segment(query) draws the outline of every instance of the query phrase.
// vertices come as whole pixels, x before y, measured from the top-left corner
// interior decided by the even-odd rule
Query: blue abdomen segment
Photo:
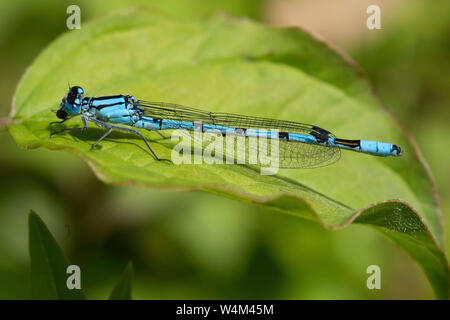
[[[361,152],[373,154],[378,155],[386,156],[390,155],[392,150],[393,144],[391,143],[386,143],[375,141],[368,141],[362,140],[360,141],[361,147]]]
[[[329,137],[324,139],[320,139],[315,136],[311,135],[296,133],[279,132],[278,137],[281,140],[311,144],[322,145],[328,147],[334,147],[380,156],[401,156],[401,148],[391,143],[387,143],[375,141],[357,140],[348,140]],[[150,130],[184,129],[189,130],[198,130],[203,132],[207,132],[212,130],[221,132],[223,134],[231,134],[244,135],[248,137],[257,137],[272,138],[272,132],[264,129],[240,129],[232,127],[220,126],[205,124],[198,127],[192,122],[187,122],[171,120],[159,119],[143,116],[133,126]]]
[[[398,146],[391,143],[380,142],[378,141],[356,140],[349,140],[334,138],[329,138],[329,143],[343,149],[351,150],[368,154],[380,156],[401,156],[401,148]]]
[[[322,139],[312,135],[308,135],[295,133],[288,133],[286,134],[280,133],[280,137],[285,135],[289,141],[293,141],[312,144],[317,144],[330,147],[337,147],[343,149],[374,155],[381,156],[401,156],[401,148],[395,144],[376,141],[356,140],[348,140],[330,137]]]

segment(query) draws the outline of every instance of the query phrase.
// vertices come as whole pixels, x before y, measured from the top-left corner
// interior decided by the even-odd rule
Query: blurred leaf
[[[31,295],[33,299],[84,299],[83,291],[75,289],[71,290],[67,288],[66,282],[69,275],[65,272],[70,264],[64,255],[61,249],[52,235],[43,222],[35,212],[30,211],[29,218],[29,242],[31,266]]]
[[[379,103],[362,73],[353,62],[302,30],[271,28],[243,19],[235,20],[220,16],[201,21],[185,21],[166,17],[147,10],[130,9],[83,25],[82,29],[65,34],[52,43],[34,62],[23,77],[16,92],[12,125],[8,128],[18,144],[26,148],[64,149],[79,155],[88,162],[99,178],[108,183],[137,185],[185,190],[202,190],[246,202],[254,203],[318,222],[328,228],[342,228],[358,217],[358,222],[374,225],[413,257],[424,270],[438,296],[447,298],[449,278],[447,260],[442,250],[443,236],[435,187],[427,167],[411,138]],[[49,109],[55,109],[67,89],[67,82],[85,87],[87,95],[97,96],[124,93],[148,100],[175,102],[210,110],[231,112],[312,123],[333,130],[339,137],[386,141],[400,144],[405,152],[402,158],[384,158],[346,152],[338,164],[315,170],[282,170],[275,176],[264,176],[251,168],[235,165],[177,165],[154,161],[138,137],[121,133],[112,134],[93,152],[87,151],[104,131],[94,127],[83,133],[77,132],[50,137],[50,122],[56,119]],[[160,139],[156,133],[144,132],[156,153],[162,158],[169,159],[174,142]],[[80,125],[78,118],[68,121],[67,126]],[[414,254],[418,246],[425,248],[424,254]]]
[[[205,17],[215,12],[223,12],[235,16],[247,16],[253,18],[259,18],[262,14],[262,8],[263,0],[217,0],[213,1],[207,0],[125,0],[119,0],[99,1],[83,1],[79,1],[80,8],[87,9],[92,16],[97,16],[101,14],[105,14],[111,11],[132,6],[151,6],[163,12],[168,13],[175,17],[183,17],[192,19]]]
[[[120,279],[112,291],[109,297],[109,300],[131,300],[132,298],[132,287],[133,269],[132,262],[128,262],[127,266],[122,274]]]

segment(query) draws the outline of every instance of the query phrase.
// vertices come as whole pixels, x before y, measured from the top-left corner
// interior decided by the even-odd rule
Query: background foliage
[[[128,260],[135,262],[134,297],[157,298],[433,298],[429,285],[419,269],[406,255],[372,230],[361,226],[351,226],[344,230],[329,232],[314,224],[288,216],[275,215],[267,210],[200,193],[185,194],[146,190],[130,187],[110,187],[99,183],[86,166],[73,156],[41,150],[29,151],[19,150],[7,134],[2,134],[0,162],[2,178],[0,208],[0,251],[5,258],[0,263],[0,297],[28,297],[28,259],[26,253],[26,214],[30,207],[38,211],[72,260],[83,267],[85,289],[89,297],[105,297]],[[415,5],[403,10],[397,9],[384,28],[382,36],[372,40],[370,35],[340,44],[368,71],[384,101],[405,124],[419,142],[437,178],[441,190],[447,190],[449,173],[444,161],[442,136],[448,136],[448,127],[444,121],[449,100],[448,61],[448,23],[438,6],[417,0]],[[0,47],[9,49],[0,51],[5,86],[0,87],[3,113],[7,114],[14,86],[24,69],[42,48],[59,33],[65,32],[65,3],[45,4],[18,1],[7,5],[1,2],[4,27],[0,28]],[[221,2],[189,1],[188,10],[171,2],[150,1],[162,10],[177,15],[200,18],[222,9],[233,15],[246,15],[262,20],[271,20],[268,3],[236,1]],[[383,271],[383,291],[370,293],[365,286],[365,268],[371,264],[379,264]],[[83,20],[105,13],[110,6],[81,2]],[[444,216],[449,207],[448,198],[442,193]],[[114,7],[128,6],[132,1],[116,1]]]

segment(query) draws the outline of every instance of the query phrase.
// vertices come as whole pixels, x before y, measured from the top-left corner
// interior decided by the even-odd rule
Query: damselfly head
[[[58,110],[56,114],[58,118],[63,119],[67,118],[69,116],[78,115],[81,111],[81,107],[84,94],[84,90],[78,86],[73,86],[62,100],[60,105],[60,109]]]
[[[56,116],[60,119],[64,119],[62,120],[66,119],[67,115],[68,115],[66,111],[62,109],[58,109],[56,113]]]

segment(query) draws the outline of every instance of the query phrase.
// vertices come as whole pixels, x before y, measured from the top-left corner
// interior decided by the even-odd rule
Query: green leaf
[[[121,276],[121,277],[109,296],[109,300],[131,300],[132,298],[132,287],[133,269],[132,262],[129,262],[126,267]]]
[[[220,11],[235,16],[248,16],[256,19],[262,16],[264,0],[248,0],[244,1],[238,0],[217,0],[213,1],[207,0],[167,0],[163,1],[157,0],[122,0],[110,2],[105,7],[105,3],[100,1],[87,1],[79,5],[90,14],[103,14],[110,11],[137,5],[142,6],[149,6],[170,14],[175,17],[183,17],[191,19],[206,17],[212,13]]]
[[[186,21],[171,18],[142,9],[130,9],[84,24],[81,29],[64,34],[47,47],[28,69],[17,88],[9,130],[19,145],[29,148],[63,149],[81,156],[104,182],[116,184],[133,184],[155,188],[182,190],[202,190],[238,200],[257,204],[318,222],[330,229],[341,228],[354,221],[375,226],[414,258],[426,273],[439,298],[448,297],[449,277],[448,264],[443,249],[443,233],[436,189],[428,168],[411,137],[379,102],[363,74],[352,61],[306,32],[296,28],[272,28],[244,19],[235,20],[222,16],[200,21]],[[311,123],[330,130],[340,138],[374,140],[396,143],[402,147],[405,155],[400,158],[382,158],[344,151],[341,160],[335,165],[313,170],[280,170],[276,176],[264,176],[251,168],[235,165],[175,165],[165,161],[157,162],[152,158],[139,138],[129,134],[113,133],[93,151],[88,150],[104,131],[92,125],[87,132],[74,132],[50,137],[50,122],[56,120],[50,110],[57,108],[62,97],[67,93],[67,81],[85,88],[87,96],[130,94],[141,99],[179,103],[208,110],[230,112]],[[145,131],[144,135],[148,138],[152,147],[161,158],[169,159],[175,142],[161,139],[157,133]],[[80,118],[66,122],[67,127],[80,125]]]
[[[34,212],[30,210],[29,219],[29,245],[31,265],[31,298],[36,299],[84,299],[83,291],[76,289],[68,289],[66,282],[70,275],[66,273],[67,268],[70,264],[52,235],[38,215]]]

